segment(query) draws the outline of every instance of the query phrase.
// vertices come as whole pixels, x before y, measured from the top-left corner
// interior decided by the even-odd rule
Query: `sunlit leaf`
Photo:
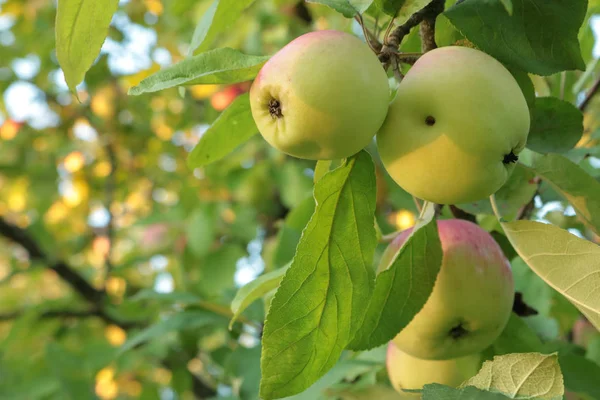
[[[103,43],[107,35],[112,16],[118,7],[119,0],[59,0],[56,17],[56,54],[61,67],[64,73],[65,79],[71,91],[75,92],[77,86],[84,78],[85,74],[99,54]]]
[[[236,50],[229,48],[219,48],[183,60],[178,63],[163,69],[144,79],[136,86],[129,90],[129,95],[139,95],[145,93],[154,92],[177,86],[205,84],[231,84],[251,80],[257,75],[264,63],[269,59],[265,56],[258,56],[246,55]]]
[[[403,24],[410,16],[424,7],[432,1],[430,0],[375,0],[376,6],[389,16],[396,17],[394,22],[398,25]]]
[[[591,322],[600,330],[600,296],[596,295],[600,290],[600,246],[572,234],[555,226],[531,221],[515,221],[502,224],[507,236],[521,257],[538,276],[560,293],[591,318]]]
[[[216,161],[226,156],[257,133],[259,133],[251,113],[249,95],[243,94],[236,98],[236,100],[226,109],[203,135],[198,143],[189,155],[187,160],[187,164],[190,169],[196,168]]]
[[[255,0],[215,0],[202,17],[195,29],[190,46],[189,54],[197,54],[209,48],[218,35],[233,25],[236,20],[241,16],[244,10],[252,4]]]
[[[476,376],[463,383],[460,387],[474,386],[480,389],[506,395],[512,398],[530,398],[554,400],[562,399],[564,392],[563,378],[556,354],[546,355],[538,353],[518,353],[493,357],[493,361],[486,361]]]
[[[352,349],[360,350],[373,348],[384,344],[392,339],[408,324],[424,305],[432,292],[434,284],[442,263],[442,251],[436,223],[434,205],[429,203],[423,220],[419,222],[388,268],[377,275],[375,289],[363,324],[350,345]]]
[[[233,313],[233,316],[230,322],[230,328],[245,309],[253,302],[261,298],[272,290],[277,288],[289,266],[289,264],[283,267],[262,275],[240,288],[237,293],[231,304],[231,309]]]
[[[371,264],[376,244],[375,231],[373,222],[375,207],[375,180],[374,167],[369,155],[364,151],[347,160],[342,166],[328,173],[316,183],[314,194],[317,207],[300,241],[293,261],[272,301],[265,325],[263,340],[261,394],[262,398],[274,398],[292,395],[303,391],[329,370],[337,361],[343,350],[363,321],[366,304],[372,292],[374,271]]]
[[[458,389],[438,384],[428,384],[423,387],[422,398],[424,400],[504,400],[510,398],[500,394],[484,391],[472,386]]]

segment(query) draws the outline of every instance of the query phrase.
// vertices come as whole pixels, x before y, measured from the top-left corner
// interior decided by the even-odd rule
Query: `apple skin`
[[[494,58],[478,50],[464,47],[451,46],[434,49],[420,57],[403,79],[383,125],[376,138],[380,155],[386,169],[395,182],[412,195],[439,204],[456,204],[477,201],[488,197],[504,185],[514,168],[517,156],[525,147],[530,125],[530,115],[524,95],[510,72]]]
[[[457,358],[445,360],[426,360],[414,357],[398,349],[391,341],[388,346],[386,361],[386,366],[389,378],[394,388],[399,392],[412,398],[420,397],[420,394],[404,392],[402,389],[422,389],[424,385],[434,383],[442,384],[453,387],[457,387],[465,381],[477,374],[483,361],[480,353],[473,354]]]
[[[399,349],[415,357],[432,360],[441,360],[455,358],[481,352],[495,341],[504,329],[510,317],[514,300],[514,282],[511,268],[501,249],[490,234],[475,224],[464,220],[452,219],[436,221],[443,252],[442,265],[431,294],[424,306],[411,321],[393,340]],[[393,259],[395,254],[409,236],[412,228],[399,234],[386,249],[381,259],[379,270],[386,269]]]
[[[262,67],[250,90],[250,98],[252,114],[260,132],[267,142],[281,151],[294,157],[313,160],[346,158],[356,153],[368,145],[384,121],[389,105],[389,88],[387,76],[379,61],[366,44],[353,35],[337,31],[317,31],[302,35],[285,46]]]

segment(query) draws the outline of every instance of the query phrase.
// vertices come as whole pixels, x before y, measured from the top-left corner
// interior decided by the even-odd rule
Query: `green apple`
[[[489,55],[471,48],[451,46],[434,49],[420,57],[401,82],[396,97],[392,103],[386,119],[377,137],[379,153],[386,169],[395,182],[412,195],[438,204],[452,204],[473,202],[486,198],[502,187],[513,170],[519,154],[525,147],[530,125],[530,115],[525,98],[519,86],[509,71],[500,63]]]
[[[389,106],[389,89],[387,76],[376,56],[366,44],[353,35],[337,31],[317,31],[303,35],[286,45],[264,65],[252,85],[250,95],[252,115],[261,134],[269,144],[283,152],[295,157],[314,160],[325,159],[338,159],[351,156],[367,146],[383,123]]]
[[[401,389],[422,389],[424,385],[434,383],[442,384],[453,387],[457,387],[466,380],[477,374],[482,364],[482,358],[480,353],[473,354],[462,357],[445,360],[426,360],[414,357],[398,349],[397,346],[390,342],[387,352],[386,361],[386,366],[389,378],[395,389],[401,393],[408,394]],[[410,395],[414,397],[420,397],[420,395],[415,393]]]
[[[475,224],[464,220],[451,219],[438,221],[437,225],[443,252],[443,259],[441,268],[434,285],[433,291],[423,307],[412,320],[393,340],[399,349],[415,357],[433,360],[444,360],[481,352],[495,341],[506,325],[511,314],[514,300],[514,284],[511,268],[501,249],[490,234]],[[412,228],[398,235],[388,247],[382,256],[380,270],[388,267],[397,252],[408,237]]]

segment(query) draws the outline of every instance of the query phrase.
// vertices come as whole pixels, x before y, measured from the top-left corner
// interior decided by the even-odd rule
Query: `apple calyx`
[[[270,115],[271,115],[274,119],[283,117],[280,101],[274,98],[269,101],[268,106]]]
[[[436,119],[432,116],[427,116],[425,120],[425,122],[428,126],[432,126],[435,125],[436,121]]]
[[[505,164],[516,163],[518,160],[518,156],[512,151],[508,154],[504,155],[503,161],[501,161]]]
[[[462,322],[452,328],[449,332],[449,335],[454,339],[459,339],[465,336],[469,333],[463,326]]]

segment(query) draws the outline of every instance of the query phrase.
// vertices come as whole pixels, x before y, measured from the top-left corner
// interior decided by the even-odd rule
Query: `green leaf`
[[[493,348],[496,355],[503,355],[513,353],[542,352],[543,348],[543,343],[533,330],[528,326],[522,318],[513,313],[510,318],[506,327],[498,339],[493,344]]]
[[[138,302],[146,300],[152,300],[164,303],[184,303],[188,304],[199,303],[202,299],[194,294],[187,292],[178,292],[176,291],[168,293],[164,293],[156,292],[155,290],[147,288],[141,290],[134,295],[128,298],[128,301],[134,302]]]
[[[250,103],[248,94],[243,94],[236,98],[232,104],[216,119],[208,130],[203,135],[198,143],[189,155],[187,161],[188,168],[192,169],[206,165],[221,159],[230,153],[257,133],[258,129],[251,114]]]
[[[580,110],[572,104],[554,97],[544,97],[540,98],[536,98],[532,112],[531,126],[527,142],[527,147],[537,152],[546,153],[552,152],[557,153],[563,153],[572,149],[582,137],[583,133],[583,115]]]
[[[242,258],[248,255],[246,251],[240,244],[233,243],[225,243],[222,246],[208,254],[203,261],[200,269],[203,279],[198,280],[197,287],[200,292],[206,296],[217,297],[229,288],[233,287],[235,274],[237,269],[237,262]]]
[[[196,209],[191,215],[188,220],[186,230],[187,245],[188,247],[196,257],[203,257],[208,253],[215,239],[215,227],[216,221],[214,209],[211,207],[203,206]]]
[[[66,398],[86,400],[87,399],[92,400],[96,398],[93,391],[94,374],[87,361],[81,359],[81,354],[76,354],[59,344],[54,342],[49,342],[46,348],[46,360],[47,364],[53,366],[52,371],[55,376],[61,383],[63,390],[63,394],[68,394]]]
[[[407,241],[400,249],[389,267],[377,276],[374,293],[371,299],[363,325],[350,344],[350,348],[357,350],[370,349],[384,344],[394,338],[413,318],[425,304],[431,293],[442,262],[442,251],[435,218],[435,212],[433,203],[428,203],[425,215],[415,228]]]
[[[537,185],[533,180],[535,173],[518,163],[513,172],[506,183],[495,194],[497,204],[500,212],[503,216],[515,215],[523,205],[530,201],[537,189]],[[460,208],[472,214],[493,214],[489,199],[485,199],[477,202],[456,205]]]
[[[97,57],[106,38],[112,17],[118,6],[119,0],[59,0],[57,9],[55,35],[56,33],[56,52],[59,63],[63,71],[67,84],[72,92],[76,93],[76,87],[84,78],[85,74]]]
[[[389,16],[396,17],[394,22],[398,25],[403,24],[411,15],[425,7],[432,0],[375,0],[375,3],[378,8]]]
[[[278,234],[277,245],[273,258],[273,265],[277,268],[281,267],[288,263],[292,260],[304,229],[314,212],[315,206],[315,202],[312,196],[305,199],[287,215],[285,221]]]
[[[422,399],[425,400],[504,400],[509,398],[505,396],[497,393],[486,392],[471,386],[464,388],[457,389],[438,384],[428,384],[424,386]]]
[[[197,54],[204,51],[210,47],[219,34],[231,27],[238,18],[242,15],[244,10],[252,4],[255,0],[215,0],[202,17],[195,29],[189,49],[189,54]]]
[[[564,391],[563,377],[559,366],[557,354],[546,355],[538,353],[517,353],[493,357],[493,361],[486,361],[477,375],[464,382],[461,387],[473,386],[483,390],[504,394],[512,398],[530,398],[554,400],[562,399]]]
[[[189,310],[172,315],[161,321],[145,329],[128,339],[119,349],[118,354],[122,354],[142,343],[161,337],[170,332],[186,329],[196,329],[208,325],[214,324],[223,319],[219,316],[205,311]]]
[[[512,0],[500,0],[502,4],[505,8],[508,14],[511,15],[513,14],[513,7]]]
[[[362,322],[374,284],[372,263],[376,242],[374,225],[375,197],[376,188],[374,166],[368,153],[363,151],[347,160],[342,166],[328,173],[316,183],[314,193],[317,207],[313,216],[304,231],[293,261],[272,301],[265,325],[263,337],[261,396],[267,399],[293,395],[306,389],[333,366]]]
[[[279,286],[282,279],[289,266],[289,264],[283,267],[262,275],[240,288],[237,293],[231,304],[231,309],[233,313],[229,326],[230,329],[239,316],[243,313],[246,308],[255,301],[261,298],[269,292]]]
[[[504,231],[518,253],[531,269],[547,283],[570,301],[590,318],[592,323],[600,330],[600,296],[591,295],[600,290],[600,246],[572,234],[555,226],[531,221],[516,221],[502,224]]]
[[[600,399],[600,386],[598,383],[598,377],[600,377],[600,366],[584,357],[573,354],[567,354],[563,355],[559,354],[559,362],[564,378],[565,385],[568,390],[574,392],[588,395],[593,399]]]
[[[445,13],[455,27],[479,48],[502,62],[539,75],[548,75],[565,70],[586,69],[581,55],[577,35],[586,13],[587,0],[558,0],[554,1],[536,0],[512,0],[513,10],[512,16],[508,14],[505,7],[500,0],[466,0],[448,9]]]
[[[581,220],[591,229],[598,234],[600,234],[600,183],[588,174],[580,167],[561,155],[553,154],[541,155],[537,154],[533,154],[531,161],[527,164],[535,173],[539,175],[545,180],[558,192],[567,199],[574,208]]]
[[[307,2],[312,3],[316,3],[326,5],[345,16],[347,18],[353,18],[357,14],[363,14],[369,7],[373,2],[373,0],[306,0]]]
[[[171,66],[167,67],[144,79],[136,86],[129,90],[128,94],[133,95],[155,92],[177,86],[186,86],[202,84],[229,84],[247,81],[255,77],[269,57],[263,56],[246,55],[237,50],[225,47],[208,51],[183,60]]]

